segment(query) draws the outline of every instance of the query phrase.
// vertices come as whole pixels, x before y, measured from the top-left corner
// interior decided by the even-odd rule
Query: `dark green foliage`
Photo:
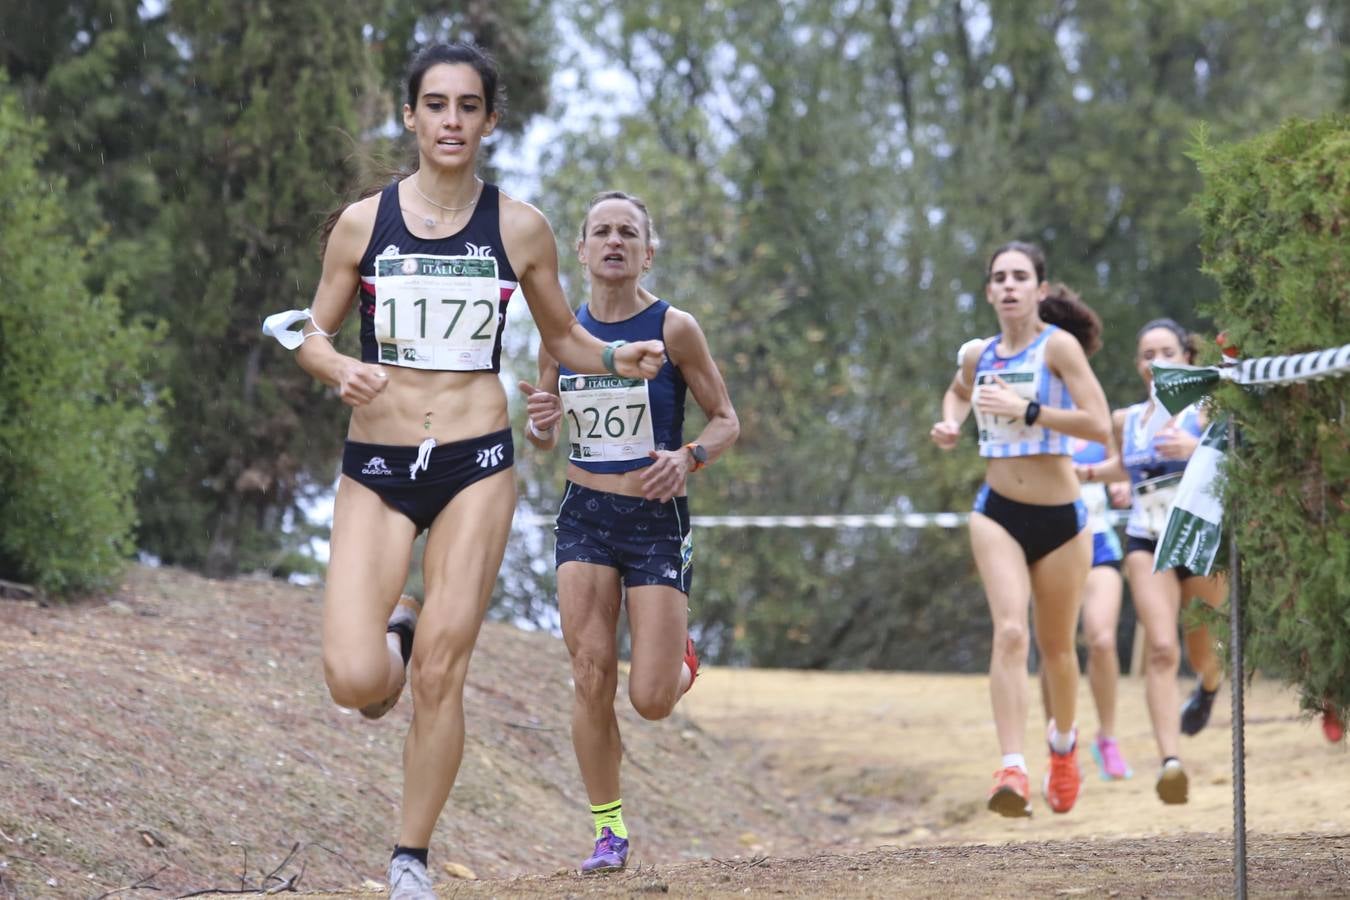
[[[1346,409],[1350,380],[1343,377],[1304,385],[1279,386],[1255,393],[1228,387],[1217,394],[1218,407],[1235,412],[1241,425],[1239,447],[1230,455],[1225,517],[1236,526],[1242,561],[1242,592],[1248,627],[1248,666],[1298,684],[1305,707],[1316,711],[1328,699],[1345,715],[1350,711],[1350,448]],[[1217,280],[1222,291],[1208,311],[1249,357],[1320,350],[1350,342],[1350,115],[1330,115],[1313,121],[1295,120],[1243,143],[1218,144],[1201,131],[1193,151],[1206,185],[1191,207],[1202,223],[1205,271]]]
[[[293,522],[299,501],[332,485],[346,409],[297,366],[289,353],[260,337],[259,324],[267,313],[308,305],[317,277],[316,229],[351,176],[348,165],[357,104],[368,81],[357,2],[222,3],[199,0],[176,0],[169,9],[169,26],[184,49],[183,77],[189,89],[163,156],[177,174],[159,228],[172,237],[167,275],[146,304],[169,325],[172,347],[169,384],[184,416],[176,418],[165,453],[148,475],[141,494],[143,544],[165,560],[222,575],[257,568],[285,572],[288,550],[306,536],[283,528]]]
[[[631,75],[638,102],[624,114],[592,122],[593,101],[560,118],[568,132],[547,156],[541,206],[554,218],[575,303],[584,293],[570,250],[583,201],[595,190],[620,187],[647,199],[664,240],[647,286],[698,317],[727,379],[744,428],[739,446],[690,485],[695,514],[854,513],[967,510],[983,469],[970,439],[951,455],[937,452],[927,438],[961,343],[998,327],[983,295],[985,253],[1010,237],[1039,240],[1049,252],[1052,276],[1077,288],[1106,321],[1106,349],[1093,362],[1115,407],[1140,399],[1140,382],[1132,364],[1136,328],[1161,313],[1200,327],[1194,303],[1214,286],[1198,272],[1197,225],[1182,212],[1201,181],[1183,152],[1195,121],[1205,117],[1225,139],[1256,132],[1279,114],[1320,112],[1340,97],[1341,62],[1326,46],[1344,16],[1316,2],[1084,3],[811,2],[786,5],[665,0],[610,4],[573,0],[559,5],[585,36],[588,52],[576,61],[583,95],[597,58]],[[981,669],[987,660],[988,614],[963,530],[885,533],[844,529],[704,530],[697,532],[693,618],[715,659],[766,665]]]
[[[137,518],[131,500],[141,466],[147,461],[152,442],[160,436],[159,405],[147,387],[147,374],[160,334],[141,326],[124,324],[114,285],[98,295],[87,290],[89,248],[72,237],[82,232],[67,212],[64,180],[39,176],[38,165],[44,151],[42,121],[24,116],[14,91],[0,74],[0,291],[6,299],[0,305],[0,576],[32,582],[53,593],[80,592],[109,584],[134,548],[131,532]]]

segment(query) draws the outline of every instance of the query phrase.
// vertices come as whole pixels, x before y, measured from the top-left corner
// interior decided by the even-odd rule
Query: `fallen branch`
[[[33,586],[0,579],[0,597],[8,599],[34,599],[38,594],[37,589]]]
[[[240,887],[236,889],[208,888],[181,895],[176,900],[212,894],[241,895],[249,894],[262,895],[270,895],[285,892],[295,892],[307,868],[302,862],[300,872],[283,879],[278,873],[291,863],[302,846],[301,842],[295,842],[286,856],[271,872],[262,875],[261,883],[257,886],[249,886],[247,882],[247,866],[248,852],[246,847],[241,847],[244,854],[244,869],[240,877]],[[279,882],[269,886],[271,881]]]
[[[162,890],[154,886],[149,883],[159,874],[166,870],[169,866],[166,863],[154,872],[140,879],[132,884],[112,890],[98,896],[93,900],[104,900],[104,898],[112,897],[125,892],[147,889],[157,891]]]

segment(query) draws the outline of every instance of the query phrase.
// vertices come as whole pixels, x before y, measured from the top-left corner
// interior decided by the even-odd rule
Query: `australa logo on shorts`
[[[476,457],[478,465],[482,468],[487,468],[500,465],[504,457],[504,444],[497,444],[492,447],[479,450]]]
[[[393,473],[388,467],[383,457],[374,456],[365,463],[362,469],[362,475],[392,475]]]

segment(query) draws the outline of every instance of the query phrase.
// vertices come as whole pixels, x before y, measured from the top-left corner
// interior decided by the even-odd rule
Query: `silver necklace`
[[[424,201],[441,210],[453,215],[475,206],[481,192],[482,184],[481,180],[476,179],[477,185],[473,198],[466,204],[461,206],[447,206],[439,203],[422,192],[415,177],[408,179],[413,181],[413,189]],[[423,215],[423,221],[427,228],[432,228],[444,223],[436,219]]]

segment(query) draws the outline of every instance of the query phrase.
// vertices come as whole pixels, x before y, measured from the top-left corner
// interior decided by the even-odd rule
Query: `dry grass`
[[[401,745],[410,712],[407,698],[385,719],[373,724],[332,704],[323,683],[317,647],[319,592],[264,580],[212,581],[174,570],[137,568],[113,597],[73,607],[44,609],[30,602],[0,601],[0,855],[0,895],[89,897],[141,882],[165,895],[212,887],[275,886],[300,873],[307,889],[337,889],[381,878],[397,825]],[[565,649],[550,636],[486,624],[465,689],[469,733],[459,779],[432,843],[435,859],[462,863],[482,878],[573,867],[590,850],[590,818],[569,741],[570,677]],[[664,860],[694,859],[724,852],[721,836],[794,829],[783,803],[686,719],[647,723],[620,704],[627,759],[625,773],[626,818],[640,837],[643,857]]]

